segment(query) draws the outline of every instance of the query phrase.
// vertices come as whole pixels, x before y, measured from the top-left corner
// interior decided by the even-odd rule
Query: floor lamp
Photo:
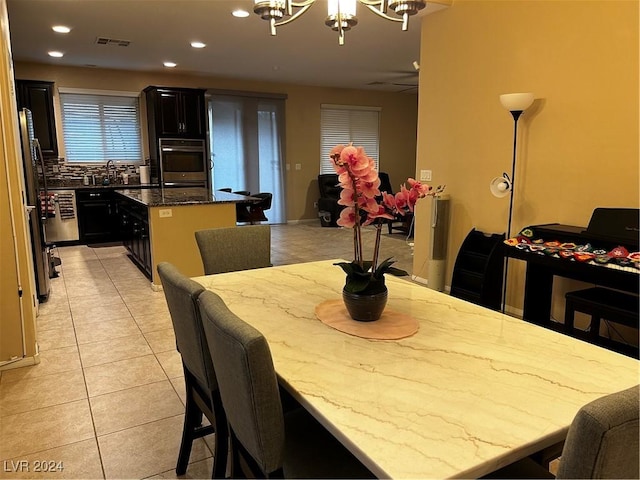
[[[506,238],[509,239],[511,236],[511,229],[513,209],[513,204],[515,180],[516,159],[517,155],[517,132],[518,120],[524,111],[533,103],[534,97],[533,93],[513,93],[500,95],[500,101],[503,107],[510,111],[513,117],[514,121],[513,150],[511,176],[509,180],[509,194],[510,198],[509,207],[509,212]],[[501,311],[505,314],[507,283],[508,260],[506,256],[503,278],[502,307]]]

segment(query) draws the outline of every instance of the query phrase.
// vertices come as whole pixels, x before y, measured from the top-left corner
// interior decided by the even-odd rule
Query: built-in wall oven
[[[159,143],[160,177],[162,186],[193,186],[206,187],[208,180],[209,165],[205,140],[199,139],[182,139],[160,138]]]

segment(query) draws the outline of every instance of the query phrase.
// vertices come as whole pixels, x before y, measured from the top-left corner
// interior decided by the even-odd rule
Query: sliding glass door
[[[211,182],[213,189],[230,188],[234,191],[248,191],[253,194],[260,193],[273,193],[272,208],[265,213],[269,223],[286,223],[284,184],[284,98],[269,98],[215,93],[209,96],[208,107],[211,158],[212,164]]]

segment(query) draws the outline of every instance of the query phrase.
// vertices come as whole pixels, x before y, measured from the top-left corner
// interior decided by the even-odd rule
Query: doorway
[[[207,104],[208,117],[210,129],[209,136],[211,163],[211,184],[214,190],[230,188],[234,191],[248,191],[253,194],[262,193],[273,193],[272,206],[265,214],[270,224],[286,223],[286,210],[284,190],[284,97],[272,98],[265,98],[258,96],[214,93],[209,96]]]

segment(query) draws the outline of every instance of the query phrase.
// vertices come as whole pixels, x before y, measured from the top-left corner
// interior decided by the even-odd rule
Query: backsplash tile
[[[68,184],[81,185],[86,174],[89,178],[89,184],[92,185],[92,176],[95,175],[95,181],[97,185],[100,185],[107,174],[106,169],[106,162],[94,165],[88,164],[82,164],[78,165],[65,162],[63,158],[49,158],[45,160],[45,165],[47,182],[53,186],[59,185],[63,186]],[[129,164],[115,163],[115,169],[118,184],[122,184],[122,173],[128,174],[129,184],[140,184],[139,169],[140,164]]]

